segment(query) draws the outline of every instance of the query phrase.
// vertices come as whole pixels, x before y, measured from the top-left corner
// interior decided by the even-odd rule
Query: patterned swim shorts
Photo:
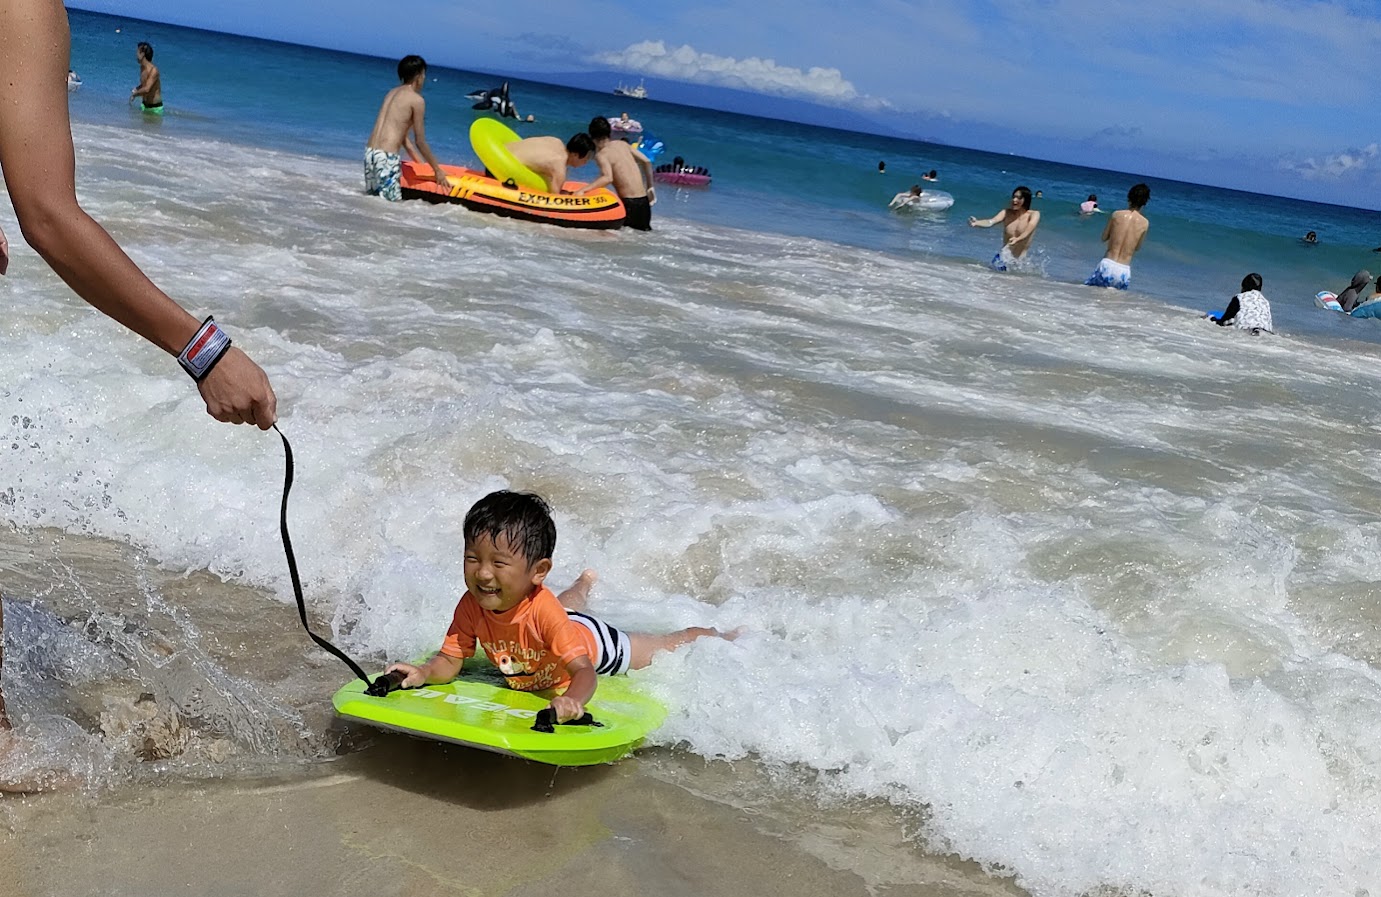
[[[366,192],[371,195],[378,195],[390,201],[401,201],[403,197],[401,191],[401,162],[400,155],[396,153],[388,153],[372,148],[367,148],[364,157],[364,171]]]
[[[1130,283],[1130,266],[1104,258],[1100,262],[1094,273],[1086,280],[1085,284],[1090,286],[1114,288],[1120,290],[1128,290]]]

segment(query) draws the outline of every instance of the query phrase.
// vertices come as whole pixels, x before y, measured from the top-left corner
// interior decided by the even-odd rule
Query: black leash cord
[[[285,480],[283,490],[280,519],[281,534],[296,600],[302,624],[307,633],[316,644],[341,660],[368,686],[372,687],[369,677],[357,663],[342,651],[324,639],[312,632],[309,626],[301,582],[288,530],[288,500],[294,477],[294,463],[292,449],[286,437],[275,423],[273,427],[279,434],[285,450]]]
[[[316,644],[345,663],[366,686],[365,693],[377,697],[383,697],[400,687],[405,675],[397,671],[380,675],[372,682],[360,666],[344,652],[310,630],[300,578],[290,538],[287,520],[288,500],[294,477],[294,460],[290,443],[275,423],[272,428],[279,433],[285,452],[285,476],[280,517],[280,531],[301,621],[305,631]],[[556,712],[549,707],[538,712],[533,729],[540,732],[553,732],[556,724]],[[565,725],[583,725],[602,726],[587,713],[579,719],[570,721]]]

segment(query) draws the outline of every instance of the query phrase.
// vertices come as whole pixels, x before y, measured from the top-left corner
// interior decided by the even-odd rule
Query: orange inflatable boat
[[[533,191],[521,186],[508,186],[480,172],[457,166],[442,165],[451,185],[449,192],[436,183],[431,166],[404,160],[401,164],[401,189],[404,198],[456,203],[476,211],[493,213],[509,217],[578,228],[609,229],[622,227],[626,210],[616,194],[603,188],[590,194],[581,196]],[[583,187],[584,183],[567,181],[566,187],[572,189]]]

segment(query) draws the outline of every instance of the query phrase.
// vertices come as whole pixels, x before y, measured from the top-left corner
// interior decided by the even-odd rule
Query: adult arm
[[[612,167],[605,156],[597,153],[595,157],[600,172],[597,178],[575,192],[575,195],[582,195],[595,191],[608,185],[613,181]],[[559,185],[553,185],[553,192],[559,192]]]
[[[440,163],[433,154],[425,138],[424,120],[425,106],[425,101],[419,96],[412,112],[412,132],[415,138],[416,148],[433,168],[434,178],[437,184],[449,190],[450,185]],[[408,153],[412,154],[414,150],[410,149]],[[407,136],[405,131],[405,146]],[[416,161],[416,154],[412,156]]]
[[[641,170],[647,195],[649,199],[649,204],[656,204],[656,199],[655,188],[653,178],[653,168],[650,160],[639,150],[633,148],[632,153]]]
[[[981,227],[986,228],[1003,221],[1007,210],[1002,210],[993,217],[989,219],[979,219],[972,217],[969,218],[969,225],[972,227]]]
[[[1117,221],[1117,213],[1113,213],[1108,219],[1101,237],[1102,242],[1107,243],[1111,237],[1113,224],[1116,219]]]
[[[564,160],[552,167],[551,173],[548,177],[549,192],[555,194],[563,193],[562,189],[567,179],[568,168]]]
[[[150,91],[153,85],[154,77],[152,68],[145,68],[141,65],[141,77],[139,85],[131,91],[131,100],[137,97],[145,97]]]
[[[65,282],[88,303],[173,356],[178,355],[202,324],[154,285],[127,256],[104,229],[81,209],[75,195],[75,166],[64,74],[69,65],[70,37],[65,10],[58,0],[0,0],[0,166],[23,236]],[[269,427],[276,421],[276,397],[263,370],[234,346],[198,385],[209,414],[221,421]]]
[[[565,693],[553,699],[550,706],[557,712],[558,721],[563,722],[578,718],[585,713],[584,706],[594,694],[597,686],[597,677],[591,660],[586,656],[580,656],[567,663],[567,669],[571,674],[571,683]]]
[[[4,275],[7,271],[9,259],[9,248],[7,239],[2,229],[0,229],[0,275]]]

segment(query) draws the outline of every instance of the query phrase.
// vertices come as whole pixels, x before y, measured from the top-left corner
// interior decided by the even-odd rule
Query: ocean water
[[[1375,894],[1381,878],[1381,655],[1378,325],[1313,309],[1313,290],[1341,287],[1381,240],[1373,213],[1156,180],[1133,292],[1115,295],[1077,285],[1100,256],[1099,225],[1071,213],[1090,190],[1110,208],[1136,177],[645,102],[628,109],[680,154],[716,174],[709,190],[660,191],[653,234],[579,233],[419,203],[388,204],[361,194],[359,153],[394,63],[73,12],[75,66],[87,83],[72,98],[81,200],[158,284],[196,312],[213,312],[272,377],[298,463],[291,522],[314,616],[351,651],[374,662],[435,646],[462,578],[458,531],[470,502],[499,486],[539,491],[556,506],[558,586],[589,566],[602,574],[591,608],[623,628],[748,627],[737,643],[705,640],[657,662],[641,676],[671,709],[651,763],[731,761],[716,797],[741,800],[734,782],[766,780],[810,812],[878,800],[909,820],[914,848],[972,859],[1035,895]],[[246,769],[319,762],[350,742],[322,707],[346,672],[299,635],[276,525],[283,456],[276,436],[214,423],[174,364],[85,307],[21,244],[6,279],[0,378],[0,558],[8,624],[5,684],[17,721],[52,738],[59,757],[96,780],[239,775]],[[1036,265],[1012,276],[985,270],[998,236],[963,226],[968,214],[992,214],[1018,181],[1045,191]],[[469,92],[494,78],[439,69],[428,88],[430,141],[443,158],[464,159]],[[562,136],[595,114],[622,112],[614,97],[515,82],[517,106]],[[1203,323],[1249,269],[1263,273],[1281,335],[1255,338]],[[155,43],[171,112],[152,123],[124,109],[137,39]],[[889,215],[887,199],[933,166],[957,204],[945,214]]]

